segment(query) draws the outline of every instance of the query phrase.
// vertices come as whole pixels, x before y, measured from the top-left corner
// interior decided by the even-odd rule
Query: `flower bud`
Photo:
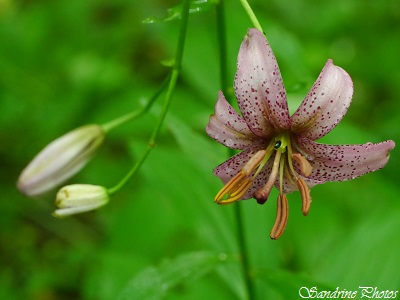
[[[62,187],[57,193],[55,202],[58,209],[53,212],[53,215],[57,217],[63,217],[85,212],[93,210],[98,208],[108,203],[109,201],[109,194],[106,188],[101,186],[96,185],[84,184],[75,184]]]
[[[29,196],[36,196],[44,193],[48,191],[67,180],[81,170],[94,154],[97,149],[102,143],[105,137],[105,134],[101,126],[92,124],[80,127],[60,137],[49,144],[36,156],[22,172],[18,180],[17,187],[23,193]]]

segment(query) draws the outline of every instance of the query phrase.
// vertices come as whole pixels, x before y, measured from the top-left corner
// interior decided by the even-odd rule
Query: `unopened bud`
[[[19,177],[17,185],[19,190],[23,193],[29,196],[36,196],[44,193],[61,184],[81,170],[94,154],[97,149],[102,143],[105,137],[105,134],[101,126],[92,124],[80,127],[58,138],[45,147],[29,164],[23,171]]]
[[[109,201],[109,194],[106,188],[97,185],[83,184],[75,184],[73,185],[68,185],[61,188],[57,193],[55,203],[59,209],[54,211],[53,215],[57,217],[63,217],[81,213],[89,211],[94,210],[108,203]]]

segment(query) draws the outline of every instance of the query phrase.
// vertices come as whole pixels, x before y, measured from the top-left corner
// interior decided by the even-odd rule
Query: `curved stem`
[[[248,0],[240,0],[241,3],[245,10],[249,16],[255,28],[262,32],[263,32],[263,30],[260,23],[259,22],[253,11],[247,1]]]
[[[145,151],[142,155],[141,157],[134,165],[131,169],[124,177],[121,181],[114,186],[108,189],[109,196],[115,193],[121,189],[126,183],[136,172],[141,166],[149,154],[152,148],[153,147],[148,146]]]
[[[246,245],[244,228],[243,221],[243,212],[242,207],[239,200],[234,205],[235,217],[237,221],[237,234],[239,249],[241,255],[240,255],[242,262],[244,277],[246,288],[248,299],[250,300],[254,299],[254,288],[248,256],[248,253]]]
[[[227,51],[226,28],[225,23],[224,4],[224,0],[220,0],[216,6],[217,28],[217,34],[219,50],[219,61],[220,81],[221,89],[223,93],[229,102],[230,97],[228,97],[228,89],[229,87],[227,75]]]
[[[115,128],[140,116],[146,113],[150,108],[155,101],[165,89],[170,78],[170,75],[168,75],[159,89],[150,99],[145,105],[145,106],[129,113],[110,121],[101,125],[103,129],[106,133]]]
[[[167,89],[163,107],[158,121],[154,128],[150,138],[146,149],[142,156],[135,164],[132,168],[120,182],[116,185],[108,190],[109,194],[112,194],[116,192],[121,189],[124,184],[133,176],[143,163],[149,154],[156,144],[156,141],[160,132],[167,113],[172,99],[172,95],[175,88],[178,77],[180,72],[182,59],[185,40],[188,21],[189,9],[190,0],[184,0],[182,11],[182,16],[180,32],[179,36],[177,49],[174,66],[171,74]]]

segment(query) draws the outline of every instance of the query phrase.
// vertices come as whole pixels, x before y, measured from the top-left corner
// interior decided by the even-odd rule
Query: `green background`
[[[101,210],[60,220],[51,216],[55,191],[37,199],[29,199],[18,193],[15,183],[22,169],[50,141],[79,125],[106,122],[137,108],[158,89],[169,70],[159,62],[174,58],[179,28],[179,20],[146,24],[141,21],[153,16],[158,20],[167,16],[167,9],[176,5],[177,1],[94,0],[24,1],[0,0],[0,267],[0,299],[207,299],[247,299],[238,249],[233,206],[218,206],[213,203],[214,195],[222,186],[211,170],[228,157],[227,150],[207,136],[204,129],[213,110],[219,88],[218,41],[214,0],[199,7],[201,12],[190,15],[181,75],[171,106],[157,145],[134,178]],[[284,235],[277,241],[269,240],[269,233],[275,218],[277,193],[262,207],[253,200],[239,202],[243,212],[243,226],[257,299],[297,299],[299,287],[316,287],[320,290],[359,290],[358,286],[370,286],[382,291],[400,289],[400,256],[399,149],[394,148],[387,168],[352,181],[324,184],[312,189],[313,202],[308,217],[302,217],[299,193],[289,194],[290,218]],[[352,76],[355,89],[352,105],[344,119],[322,142],[334,144],[345,144],[399,140],[400,110],[400,2],[396,0],[250,1],[278,60],[287,91],[291,113],[300,104],[329,57]],[[159,115],[162,97],[145,116],[110,132],[105,144],[86,168],[68,182],[97,184],[110,187],[117,183],[141,155]],[[238,1],[226,1],[226,16],[229,81],[233,80],[239,46],[251,23]]]

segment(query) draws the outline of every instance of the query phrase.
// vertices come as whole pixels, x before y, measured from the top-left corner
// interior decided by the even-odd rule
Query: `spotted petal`
[[[342,181],[356,178],[370,172],[378,170],[384,167],[388,161],[389,157],[389,151],[395,147],[395,143],[391,140],[375,144],[369,143],[358,145],[341,145],[339,146],[320,144],[305,138],[301,138],[297,141],[296,150],[302,152],[310,162],[313,168],[312,174],[308,177],[310,184],[323,183],[329,181]]]
[[[237,149],[244,149],[254,143],[257,138],[250,130],[244,120],[233,108],[226,100],[221,91],[218,95],[218,100],[215,106],[215,113],[210,116],[209,122],[206,128],[208,135],[222,144],[230,148]]]
[[[286,98],[286,94],[277,62],[272,50],[265,37],[261,32],[256,29],[250,29],[247,35],[242,42],[239,53],[237,63],[238,67],[234,84],[235,91],[239,106],[243,116],[250,129],[257,135],[263,137],[270,137],[276,129],[289,129],[290,120]]]
[[[308,138],[312,140],[317,140],[331,131],[340,121],[346,113],[351,102],[353,91],[353,84],[349,75],[341,68],[334,65],[332,60],[328,60],[317,80],[308,94],[297,110],[291,118],[292,122],[291,128],[292,132],[297,133],[299,136]]]

